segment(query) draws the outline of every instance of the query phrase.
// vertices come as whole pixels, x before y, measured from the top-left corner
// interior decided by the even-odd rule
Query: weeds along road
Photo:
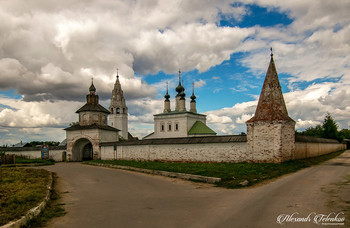
[[[321,165],[305,169],[270,182],[253,187],[241,189],[222,189],[207,184],[203,184],[121,170],[90,166],[77,163],[60,163],[44,168],[58,174],[58,189],[62,194],[62,200],[68,213],[63,217],[54,219],[48,227],[144,227],[262,227],[285,227],[275,222],[280,214],[290,214],[297,212],[299,217],[305,217],[312,212],[326,214],[343,211],[349,213],[350,194],[350,184],[340,184],[346,176],[350,177],[350,151],[347,151],[340,156]],[[321,227],[311,222],[299,223],[284,224],[290,227]],[[341,202],[344,198],[348,199],[347,203]]]

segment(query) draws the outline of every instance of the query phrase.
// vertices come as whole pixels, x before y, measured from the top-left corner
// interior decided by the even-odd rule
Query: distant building
[[[26,142],[24,142],[20,141],[20,142],[12,146],[18,148],[28,147],[32,147],[32,145]]]
[[[159,138],[171,138],[182,137],[205,136],[211,136],[216,135],[216,132],[209,128],[206,124],[206,115],[201,114],[197,113],[196,106],[196,97],[194,94],[194,85],[191,97],[190,108],[189,112],[186,109],[186,98],[185,89],[181,83],[181,71],[179,71],[179,83],[175,90],[176,90],[177,94],[175,98],[175,110],[172,111],[170,107],[170,96],[168,92],[168,87],[166,93],[164,97],[164,109],[163,113],[158,114],[154,115],[154,132],[144,138],[144,139]]]

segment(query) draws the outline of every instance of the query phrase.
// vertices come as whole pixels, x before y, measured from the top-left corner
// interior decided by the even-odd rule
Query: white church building
[[[167,91],[164,97],[164,109],[163,113],[155,114],[154,117],[154,132],[143,138],[143,139],[166,138],[191,137],[198,136],[211,136],[216,135],[216,132],[209,128],[206,124],[206,115],[201,114],[197,113],[196,106],[196,97],[194,94],[194,85],[193,87],[190,104],[190,109],[188,112],[186,109],[186,98],[185,89],[181,83],[181,72],[179,69],[179,83],[175,90],[176,90],[177,94],[175,98],[175,110],[171,110],[170,100],[170,96],[168,92],[168,86]]]

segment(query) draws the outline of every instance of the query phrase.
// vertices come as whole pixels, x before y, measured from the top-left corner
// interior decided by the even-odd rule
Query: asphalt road
[[[321,165],[305,169],[270,182],[254,187],[230,190],[214,187],[210,185],[189,182],[165,177],[148,175],[134,172],[83,165],[78,163],[60,163],[45,168],[59,175],[58,188],[62,194],[66,209],[68,213],[64,217],[53,219],[49,225],[49,227],[137,227],[275,227],[321,227],[311,222],[284,222],[283,226],[277,223],[277,217],[282,214],[292,214],[296,212],[295,217],[307,217],[310,213],[327,215],[333,212],[341,212],[350,213],[345,207],[349,209],[350,195],[350,185],[340,185],[346,175],[350,175],[350,150],[339,157]],[[348,200],[344,205],[344,198]]]

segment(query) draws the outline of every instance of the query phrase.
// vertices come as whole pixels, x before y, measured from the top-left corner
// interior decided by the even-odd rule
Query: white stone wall
[[[28,158],[33,159],[41,158],[41,151],[39,150],[30,150],[26,151],[7,151],[4,153],[8,154],[12,154],[20,156],[24,156]],[[65,150],[62,149],[58,150],[49,150],[49,158],[54,160],[57,161],[62,161],[62,153],[67,151]]]
[[[300,159],[318,156],[346,149],[346,144],[342,144],[338,143],[337,144],[329,143],[320,143],[300,142],[296,142],[295,144],[295,148],[294,159]]]
[[[203,162],[240,162],[247,161],[246,143],[236,142],[234,143],[220,143],[186,144],[149,145],[133,145],[117,146],[116,156],[115,154],[113,146],[105,146],[101,148],[101,159],[114,159],[115,155],[119,160],[146,160],[153,161],[157,160],[164,161],[180,161]]]
[[[294,127],[295,123],[291,121],[258,121],[251,123],[247,123],[247,132],[248,152],[249,152],[251,161],[258,162],[280,162],[292,159],[295,148],[295,135]]]

